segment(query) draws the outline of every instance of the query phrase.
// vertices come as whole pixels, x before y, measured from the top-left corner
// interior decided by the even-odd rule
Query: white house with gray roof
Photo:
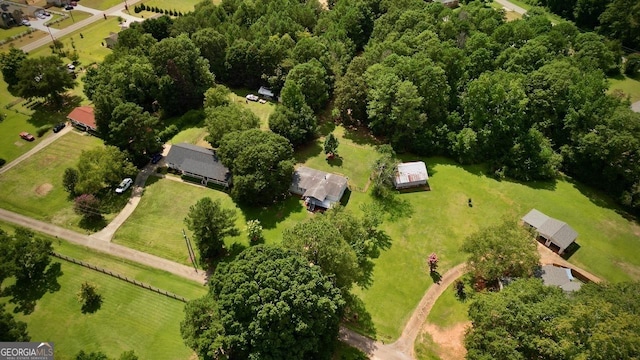
[[[348,179],[342,176],[321,171],[303,166],[301,166],[294,171],[290,188],[290,192],[301,196],[305,201],[311,210],[317,206],[327,209],[331,208],[334,204],[339,203],[347,188]]]
[[[179,171],[184,175],[200,179],[203,185],[207,185],[208,183],[212,183],[226,187],[230,186],[231,178],[230,170],[221,163],[213,150],[195,145],[186,143],[172,145],[165,159],[165,162],[169,168]]]
[[[549,247],[552,244],[559,248],[558,253],[561,254],[574,242],[578,235],[578,233],[566,223],[550,217],[535,209],[533,209],[523,217],[522,220],[525,224],[537,230],[538,235],[546,240],[545,246]]]

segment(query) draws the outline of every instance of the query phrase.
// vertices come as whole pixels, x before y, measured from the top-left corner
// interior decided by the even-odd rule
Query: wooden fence
[[[127,277],[103,268],[98,267],[80,260],[75,259],[52,251],[52,255],[56,257],[67,261],[102,273],[119,279],[143,288],[185,303],[189,300],[183,297],[161,289],[157,288],[145,283]]]

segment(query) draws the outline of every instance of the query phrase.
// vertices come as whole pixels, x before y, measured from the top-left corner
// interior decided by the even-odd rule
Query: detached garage
[[[394,180],[394,186],[398,189],[403,189],[422,186],[426,185],[429,178],[425,163],[421,161],[416,162],[398,163],[396,174]]]

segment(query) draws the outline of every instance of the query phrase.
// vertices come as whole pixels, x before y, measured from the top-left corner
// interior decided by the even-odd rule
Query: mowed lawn
[[[635,102],[640,101],[640,78],[632,78],[625,75],[619,75],[615,77],[608,78],[609,84],[609,91],[612,92],[619,91],[625,96],[629,96],[631,103]]]
[[[62,185],[62,179],[65,168],[75,167],[81,151],[103,146],[101,140],[94,137],[72,132],[61,137],[51,144],[6,172],[0,175],[0,207],[31,217],[75,230],[81,230],[78,225],[81,218],[73,212],[72,203]],[[114,214],[106,214],[107,221],[113,218]]]
[[[105,10],[110,8],[123,2],[124,1],[116,0],[82,0],[82,5],[87,7],[101,10]]]
[[[201,0],[182,0],[178,1],[172,0],[151,0],[147,1],[143,1],[142,3],[149,6],[153,7],[157,7],[161,9],[172,10],[176,10],[183,13],[186,13],[194,10],[195,4],[201,2]],[[219,3],[219,1],[217,0],[213,3]]]
[[[27,316],[19,315],[15,318],[27,322],[29,334],[33,340],[55,342],[55,359],[70,360],[81,350],[88,352],[101,350],[111,358],[117,358],[123,351],[134,350],[140,359],[191,359],[192,351],[185,346],[179,332],[180,322],[183,318],[184,303],[125,282],[110,276],[64,261],[60,260],[63,275],[57,279],[61,289],[53,293],[47,293],[39,300],[35,311]],[[94,314],[83,314],[75,295],[84,281],[96,284],[103,299],[102,307]]]
[[[120,28],[116,17],[108,17],[108,20],[101,20],[86,27],[58,39],[64,44],[64,49],[68,51],[73,51],[73,45],[78,53],[80,64],[80,70],[85,66],[95,63],[101,62],[105,56],[109,54],[111,50],[103,46],[104,38],[108,36],[110,32],[119,32]],[[47,46],[43,46],[29,53],[32,56],[48,56],[53,54],[52,49]]]
[[[447,328],[462,322],[469,321],[468,312],[469,306],[471,299],[461,300],[456,297],[454,286],[452,283],[437,300],[427,318],[427,321],[441,328]]]
[[[279,243],[283,229],[305,219],[309,216],[299,199],[292,198],[271,208],[252,208],[244,210],[236,206],[227,193],[191,184],[162,179],[153,176],[148,179],[144,194],[136,210],[116,233],[113,241],[129,247],[143,251],[181,263],[191,265],[182,231],[183,228],[189,237],[193,241],[192,233],[185,227],[184,220],[190,207],[203,197],[209,197],[215,200],[220,200],[223,207],[229,209],[236,209],[236,226],[240,231],[240,235],[226,239],[225,243],[229,249],[235,242],[242,246],[249,246],[245,228],[247,219],[259,219],[263,225],[265,238],[270,243]]]
[[[67,12],[70,15],[66,19],[51,25],[52,28],[63,29],[78,22],[87,19],[93,15],[90,13],[77,10]]]

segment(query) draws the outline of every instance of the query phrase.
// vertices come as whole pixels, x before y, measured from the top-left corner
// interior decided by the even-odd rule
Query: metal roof
[[[186,143],[179,143],[181,144],[172,145],[165,159],[167,164],[182,171],[194,174],[211,179],[214,179],[223,182],[228,182],[230,177],[230,172],[219,160],[213,150],[195,145]]]
[[[533,209],[521,219],[525,222],[536,228],[539,234],[562,248],[566,248],[574,242],[578,235],[578,233],[566,223],[548,216],[535,209]]]
[[[567,268],[550,265],[543,265],[540,270],[539,276],[543,281],[544,284],[548,286],[557,286],[561,288],[566,291],[574,291],[580,289],[581,283],[577,281],[574,281],[574,278],[571,273],[571,270]]]
[[[535,209],[533,209],[523,217],[522,220],[528,224],[536,228],[537,229],[541,227],[549,218],[550,217],[546,215]]]
[[[398,184],[410,183],[429,180],[429,178],[425,163],[421,161],[402,163],[397,165],[397,169],[396,174],[395,183]]]
[[[81,123],[93,129],[97,128],[95,120],[94,109],[88,106],[81,106],[75,108],[72,112],[68,114],[67,118],[76,122]]]
[[[329,196],[336,198],[341,196],[347,187],[348,180],[342,176],[321,171],[303,166],[301,166],[295,170],[292,179],[292,186],[305,190],[302,196],[305,197],[312,197],[321,201],[323,201]]]

